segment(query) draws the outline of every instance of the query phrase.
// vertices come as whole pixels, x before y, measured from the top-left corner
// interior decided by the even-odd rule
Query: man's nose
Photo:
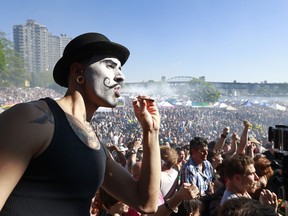
[[[259,176],[255,173],[254,174],[254,179],[258,181],[259,180]]]
[[[123,82],[125,79],[125,77],[123,73],[121,72],[123,71],[118,70],[116,75],[114,79],[116,82]]]

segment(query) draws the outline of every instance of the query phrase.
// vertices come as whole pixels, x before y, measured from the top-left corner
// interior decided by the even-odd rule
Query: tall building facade
[[[71,40],[72,39],[65,34],[61,34],[60,36],[55,36],[50,33],[49,32],[48,45],[48,71],[50,71],[52,72],[54,67],[56,63],[62,55],[64,50],[66,46]]]
[[[24,25],[17,25],[13,26],[13,33],[14,47],[16,51],[20,54],[24,61],[25,67],[26,70],[33,75],[33,74],[47,72],[52,72],[55,65],[57,61],[62,55],[64,49],[67,44],[72,39],[65,35],[55,36],[48,32],[48,30],[46,26],[38,24],[35,20],[28,19]]]

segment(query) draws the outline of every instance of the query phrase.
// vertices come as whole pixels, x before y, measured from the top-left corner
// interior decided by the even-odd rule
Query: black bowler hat
[[[68,87],[68,77],[70,66],[73,62],[80,61],[93,56],[97,54],[106,54],[118,58],[122,65],[124,65],[128,58],[130,53],[127,48],[119,44],[112,42],[105,36],[101,34],[97,33],[87,33],[80,35],[75,38],[68,43],[64,50],[63,55],[56,64],[53,71],[53,76],[56,83],[64,87]]]

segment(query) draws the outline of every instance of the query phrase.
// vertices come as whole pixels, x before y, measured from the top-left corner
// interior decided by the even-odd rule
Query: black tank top
[[[54,132],[52,140],[47,149],[39,156],[31,161],[27,169],[5,204],[0,214],[0,216],[89,216],[91,200],[102,183],[104,176],[106,160],[106,152],[103,146],[98,150],[90,148],[81,141],[74,132],[69,123],[64,112],[56,102],[49,98],[44,99],[54,115],[55,125]]]

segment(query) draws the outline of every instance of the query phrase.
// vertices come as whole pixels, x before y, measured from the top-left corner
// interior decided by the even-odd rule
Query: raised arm
[[[121,164],[124,168],[125,167],[127,162],[126,161],[125,155],[122,153],[117,145],[112,145],[107,147],[109,151],[112,155],[114,152],[117,156],[117,162]]]
[[[229,134],[229,129],[230,131],[229,127],[225,127],[222,132],[222,133],[219,138],[215,146],[214,147],[213,151],[216,152],[220,152],[222,149],[228,134]]]
[[[130,173],[117,164],[112,160],[108,158],[106,165],[106,172],[103,186],[105,190],[118,199],[140,212],[145,213],[153,213],[157,211],[160,186],[160,175],[161,171],[160,162],[160,153],[158,137],[159,136],[160,116],[155,101],[145,99],[149,97],[138,97],[133,100],[134,112],[143,129],[143,157],[140,177],[138,181],[134,180]]]
[[[159,206],[157,211],[156,213],[151,215],[152,216],[168,216],[172,214],[170,213],[176,212],[178,211],[178,207],[184,200],[188,200],[196,198],[199,194],[199,190],[195,185],[188,183],[183,183],[178,191],[172,195],[172,197],[163,204]]]
[[[142,146],[141,139],[137,138],[139,139],[133,141],[131,145],[131,147],[128,151],[127,155],[128,155],[127,161],[128,165],[128,169],[131,174],[131,170],[133,166],[137,161],[137,153],[138,151],[141,147]]]
[[[237,152],[239,154],[243,154],[245,153],[245,149],[247,145],[248,141],[248,134],[249,128],[251,124],[250,125],[249,121],[245,120],[243,122],[244,126],[240,141],[240,143],[238,147]]]
[[[49,141],[50,134],[52,138],[53,126],[51,117],[46,110],[44,102],[36,102],[34,103],[16,105],[0,115],[0,211],[16,185],[22,176],[29,163],[30,160],[42,151],[44,147],[49,145],[50,139]]]
[[[229,156],[233,155],[237,152],[238,144],[238,135],[235,133],[233,133],[231,137],[231,149],[230,149],[226,152],[224,153],[225,157],[226,155]]]

